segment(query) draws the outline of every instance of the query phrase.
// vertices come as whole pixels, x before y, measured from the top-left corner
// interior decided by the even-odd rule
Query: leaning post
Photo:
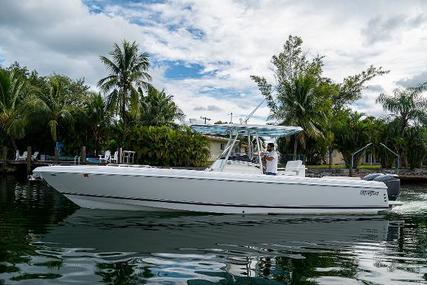
[[[118,164],[121,164],[123,161],[123,148],[119,148],[118,160]]]
[[[86,146],[82,146],[81,153],[81,157],[82,159],[81,164],[86,164]]]
[[[26,163],[27,169],[27,175],[30,175],[31,173],[32,154],[32,150],[31,146],[28,146],[27,149],[27,155],[26,159],[27,165]]]

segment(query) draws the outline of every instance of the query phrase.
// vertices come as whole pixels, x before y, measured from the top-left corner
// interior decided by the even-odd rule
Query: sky
[[[324,55],[324,74],[339,83],[346,77],[360,72],[372,65],[382,67],[390,72],[369,82],[361,99],[350,107],[368,115],[384,116],[382,107],[374,102],[379,93],[391,94],[394,88],[412,86],[427,81],[427,1],[406,0],[402,1],[392,0],[302,0],[298,1],[278,0],[185,0],[163,1],[147,0],[143,1],[129,0],[0,0],[0,66],[7,66],[16,61],[44,75],[56,73],[65,74],[73,78],[83,78],[95,91],[97,81],[107,75],[107,71],[99,60],[99,55],[106,55],[111,51],[114,42],[119,43],[124,40],[137,42],[141,50],[149,54],[151,65],[149,72],[152,76],[154,85],[170,94],[189,119],[204,116],[211,118],[213,122],[218,120],[229,121],[232,113],[234,123],[249,114],[263,99],[249,75],[261,75],[274,82],[271,57],[279,52],[289,35],[301,36],[304,42],[303,46],[309,56]],[[269,113],[268,107],[264,105],[257,112],[250,123],[264,123]]]

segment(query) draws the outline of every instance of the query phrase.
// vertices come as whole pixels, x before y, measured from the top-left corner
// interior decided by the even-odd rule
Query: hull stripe
[[[257,208],[296,209],[389,209],[389,206],[283,206],[261,205],[256,205],[234,204],[208,203],[201,202],[187,201],[182,201],[162,200],[152,199],[138,198],[124,197],[105,195],[86,194],[80,193],[74,193],[60,192],[65,195],[78,196],[100,198],[112,199],[127,200],[139,201],[154,202],[163,203],[178,204],[182,204],[202,206],[232,207],[241,208]]]
[[[223,179],[214,178],[208,177],[199,178],[199,177],[171,176],[147,175],[140,175],[120,174],[116,174],[108,173],[110,174],[98,173],[70,173],[56,172],[54,173],[49,173],[50,175],[55,176],[60,174],[63,175],[81,175],[88,174],[90,178],[90,176],[119,176],[128,177],[151,178],[178,179],[189,180],[217,181],[222,182],[242,182],[246,183],[248,182],[258,184],[275,184],[296,185],[313,186],[330,187],[337,188],[335,187],[344,188],[351,188],[379,190],[385,190],[385,188],[377,186],[373,187],[369,185],[337,185],[331,184],[311,183],[307,183],[300,181],[266,181],[246,180],[237,178]]]

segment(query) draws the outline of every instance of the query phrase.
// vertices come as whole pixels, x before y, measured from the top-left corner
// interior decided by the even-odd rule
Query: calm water
[[[393,213],[383,217],[353,216],[346,217],[265,215],[250,216],[216,215],[189,215],[99,211],[79,209],[51,189],[41,184],[32,185],[18,182],[11,178],[0,178],[0,284],[230,284],[427,284],[427,186],[405,186],[401,198],[405,204]]]

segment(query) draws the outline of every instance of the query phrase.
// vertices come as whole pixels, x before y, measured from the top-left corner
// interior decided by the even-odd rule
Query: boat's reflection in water
[[[124,212],[115,212],[80,209],[42,238],[43,244],[49,246],[44,253],[59,257],[69,268],[84,260],[84,270],[77,272],[69,271],[68,274],[89,274],[94,272],[107,283],[125,283],[141,281],[156,284],[161,283],[200,282],[200,280],[230,284],[250,282],[247,278],[262,284],[273,282],[311,282],[349,284],[358,280],[373,282],[386,283],[394,278],[390,269],[394,264],[387,256],[395,256],[400,244],[400,222],[390,222],[382,217],[353,216],[347,217],[306,216],[258,215],[239,216],[235,215],[188,215]],[[420,280],[420,274],[394,268],[393,271],[401,277],[403,271],[405,280]],[[57,251],[51,251],[52,247],[61,248]],[[416,259],[413,265],[417,265]]]

